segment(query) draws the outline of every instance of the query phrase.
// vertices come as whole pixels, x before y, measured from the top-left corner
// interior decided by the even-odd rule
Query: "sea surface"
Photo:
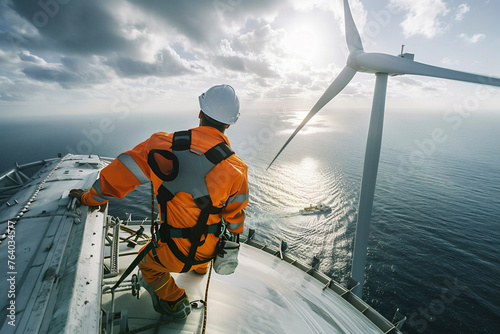
[[[390,321],[397,308],[409,318],[402,329],[406,333],[500,333],[500,113],[475,111],[468,114],[452,114],[448,111],[413,113],[388,110],[386,114],[379,170],[371,223],[363,298]],[[296,137],[270,168],[266,168],[285,141],[305,115],[305,111],[270,110],[265,112],[246,114],[226,132],[236,153],[249,165],[250,198],[246,228],[257,229],[257,240],[278,246],[281,240],[286,241],[289,252],[309,264],[315,256],[320,260],[319,269],[338,281],[344,282],[350,273],[360,185],[370,112],[323,111]],[[197,126],[197,113],[180,115],[112,114],[77,116],[49,119],[36,118],[19,120],[0,119],[0,173],[16,165],[71,153],[88,154],[115,157],[158,131],[172,132]],[[149,217],[149,187],[141,186],[122,200],[111,201],[110,213],[125,219],[125,212],[131,212],[136,220]],[[297,212],[302,208],[320,202],[333,207],[329,214],[302,216]]]

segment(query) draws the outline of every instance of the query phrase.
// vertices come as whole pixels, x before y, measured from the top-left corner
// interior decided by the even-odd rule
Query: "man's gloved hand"
[[[80,204],[82,203],[81,200],[82,195],[85,194],[85,191],[81,189],[72,189],[69,194],[68,196],[72,198],[76,198],[80,203]]]
[[[82,195],[86,193],[87,192],[81,189],[72,189],[69,194],[68,196],[72,198],[76,198],[81,205],[82,203],[81,199]],[[93,211],[97,209],[100,211],[98,212],[103,212],[106,210],[107,206],[107,202],[103,204],[98,206],[92,206],[89,208]]]

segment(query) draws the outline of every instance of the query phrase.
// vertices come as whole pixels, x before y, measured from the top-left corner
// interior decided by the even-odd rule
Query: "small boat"
[[[317,214],[326,213],[331,211],[331,207],[328,206],[322,203],[318,203],[318,204],[313,206],[312,204],[308,207],[303,208],[305,209],[299,210],[299,212],[300,214],[305,215],[310,215]]]

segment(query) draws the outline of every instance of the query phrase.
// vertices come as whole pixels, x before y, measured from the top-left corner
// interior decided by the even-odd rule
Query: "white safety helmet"
[[[212,87],[204,93],[199,96],[199,102],[202,112],[213,119],[224,124],[234,124],[237,120],[240,114],[239,111],[239,100],[233,88],[229,85],[222,84],[224,85],[217,85]]]

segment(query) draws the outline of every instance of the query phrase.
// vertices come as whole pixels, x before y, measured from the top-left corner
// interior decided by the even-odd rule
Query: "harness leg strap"
[[[209,215],[210,214],[208,209],[202,209],[200,213],[196,227],[190,238],[191,246],[187,257],[189,261],[186,261],[182,270],[183,273],[189,271],[194,263],[190,261],[194,260],[197,250],[201,242],[201,238],[205,231]],[[208,235],[205,236],[208,237]]]

